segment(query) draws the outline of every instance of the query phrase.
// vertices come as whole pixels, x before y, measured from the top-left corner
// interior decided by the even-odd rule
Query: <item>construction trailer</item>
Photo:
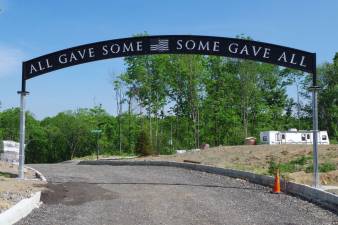
[[[0,141],[0,160],[12,163],[18,163],[19,161],[19,144],[18,142],[7,140],[3,140],[5,141]]]
[[[266,131],[260,132],[260,143],[263,144],[268,144],[272,145],[277,144],[313,144],[313,131],[299,130],[292,128],[287,131]],[[319,131],[318,134],[318,144],[326,144],[326,145],[330,144],[328,135],[327,131]]]

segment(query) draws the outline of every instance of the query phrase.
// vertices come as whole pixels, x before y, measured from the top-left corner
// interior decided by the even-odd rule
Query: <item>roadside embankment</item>
[[[18,170],[17,165],[4,162],[0,162],[0,224],[2,225],[13,224],[29,214],[33,209],[39,206],[40,200],[41,190],[43,190],[46,183],[46,181],[42,174],[34,169],[29,167],[25,167],[25,179],[23,180],[17,179],[17,175]]]

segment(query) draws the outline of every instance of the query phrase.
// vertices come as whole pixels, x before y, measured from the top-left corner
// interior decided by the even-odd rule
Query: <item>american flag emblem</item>
[[[153,51],[168,51],[169,49],[169,40],[167,39],[154,39],[150,40],[150,50]]]

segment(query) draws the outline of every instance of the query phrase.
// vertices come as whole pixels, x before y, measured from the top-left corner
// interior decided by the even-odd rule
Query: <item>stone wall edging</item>
[[[198,164],[177,162],[167,161],[152,161],[110,160],[100,160],[98,161],[81,161],[77,164],[82,165],[102,165],[125,166],[165,166],[182,168],[200,171],[215,174],[236,178],[247,180],[247,181],[261,185],[271,187],[273,187],[274,183],[274,178],[270,176],[256,174],[249,172],[231,169],[227,169],[205,165]],[[285,192],[301,198],[314,203],[330,210],[338,214],[338,196],[328,192],[305,185],[292,182],[288,181],[281,180],[281,189]]]

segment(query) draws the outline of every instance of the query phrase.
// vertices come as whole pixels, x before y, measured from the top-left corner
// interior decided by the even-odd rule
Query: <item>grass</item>
[[[277,163],[274,158],[270,160],[269,163],[268,173],[272,175],[274,175],[277,169],[279,169],[280,173],[291,173],[303,170],[305,169],[305,165],[310,161],[312,160],[312,157],[308,156],[302,156],[300,157],[285,163]]]
[[[300,171],[304,171],[307,173],[312,173],[313,171],[313,157],[311,156],[302,156],[300,157],[285,163],[278,163],[273,159],[269,162],[269,166],[268,173],[272,175],[274,175],[276,170],[279,169],[280,173],[284,174],[287,173],[292,173]],[[336,170],[336,167],[334,163],[329,162],[325,162],[318,165],[319,172],[323,173]]]
[[[116,157],[123,158],[127,157],[131,157],[135,156],[134,154],[124,153],[120,154],[117,154],[119,155],[113,154],[101,154],[100,153],[99,158],[103,159],[102,158]],[[89,155],[81,157],[76,157],[72,159],[74,160],[95,160],[97,159],[97,155],[95,154],[91,154],[93,155]]]
[[[247,171],[248,171],[258,174],[268,175],[266,168],[260,167],[251,166],[238,164],[229,165],[225,164],[224,168],[229,168],[238,170]]]
[[[334,163],[328,162],[323,163],[319,164],[318,168],[319,172],[324,173],[336,170],[336,165]],[[312,173],[313,171],[313,164],[311,164],[305,169],[306,173]]]
[[[0,172],[0,177],[11,178],[16,177],[16,175],[11,173],[4,172]]]

